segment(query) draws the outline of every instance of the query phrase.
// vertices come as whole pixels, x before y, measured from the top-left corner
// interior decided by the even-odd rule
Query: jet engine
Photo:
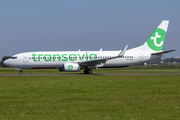
[[[64,71],[70,71],[70,72],[74,71],[75,72],[80,71],[80,65],[77,63],[65,63],[64,66]]]

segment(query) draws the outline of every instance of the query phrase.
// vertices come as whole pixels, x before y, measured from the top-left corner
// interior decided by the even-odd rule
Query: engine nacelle
[[[80,65],[77,63],[65,63],[64,66],[64,71],[71,71],[69,72],[75,71],[73,72],[77,71],[80,71]]]

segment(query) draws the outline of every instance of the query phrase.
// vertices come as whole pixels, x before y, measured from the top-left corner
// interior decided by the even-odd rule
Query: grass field
[[[58,119],[67,120],[71,119],[104,120],[180,120],[180,75],[155,75],[151,76],[146,75],[144,76],[136,75],[130,76],[122,75],[114,76],[89,75],[83,76],[78,73],[83,73],[83,71],[77,72],[77,76],[0,76],[0,119],[4,120],[15,119],[28,119],[26,120],[38,119],[42,120],[49,119]],[[130,68],[114,69],[104,69],[94,70],[94,73],[180,73],[179,67],[128,67]],[[66,72],[60,72],[57,70],[24,70],[24,74],[39,74],[54,73],[59,74],[63,73],[70,74]],[[0,68],[0,74],[18,74],[18,71],[16,71],[11,68]]]
[[[92,69],[94,74],[107,73],[180,73],[180,66],[161,66],[157,67],[145,66],[131,66],[133,67],[117,68],[108,68],[96,69]],[[68,74],[77,73],[83,73],[83,70],[82,70],[79,72],[63,72],[61,71],[60,73],[58,69],[41,69],[43,70],[37,69],[23,69],[23,73],[26,74],[52,74],[50,73],[55,74],[60,74],[64,73]],[[19,74],[19,71],[15,70],[12,68],[0,68],[0,74]]]
[[[0,76],[0,119],[25,119],[29,120],[34,119],[60,119],[64,120],[73,119],[101,120],[147,120],[171,120],[180,119],[180,76],[170,76],[172,75],[164,76],[91,76],[93,75],[83,76],[78,75],[76,76],[33,76],[29,77],[23,76],[12,77],[14,76],[4,77]]]

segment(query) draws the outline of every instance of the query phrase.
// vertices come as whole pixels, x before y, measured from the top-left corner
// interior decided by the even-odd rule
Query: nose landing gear
[[[19,74],[23,74],[23,71],[19,71]]]

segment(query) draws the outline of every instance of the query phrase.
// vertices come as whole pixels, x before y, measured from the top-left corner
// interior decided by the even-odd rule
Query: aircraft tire
[[[88,74],[92,74],[92,70],[90,68],[88,71]]]
[[[86,68],[84,71],[84,74],[92,74],[92,70],[90,69],[87,70]]]
[[[19,74],[23,74],[23,71],[19,71]]]
[[[88,74],[87,70],[85,68],[84,73],[84,74]]]

